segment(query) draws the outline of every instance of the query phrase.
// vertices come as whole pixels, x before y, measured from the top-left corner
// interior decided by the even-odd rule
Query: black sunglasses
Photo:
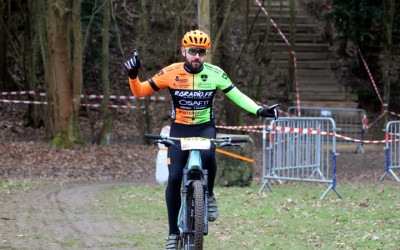
[[[188,53],[193,56],[195,56],[198,52],[199,56],[205,56],[207,53],[207,49],[201,48],[193,48],[187,47],[185,48]]]

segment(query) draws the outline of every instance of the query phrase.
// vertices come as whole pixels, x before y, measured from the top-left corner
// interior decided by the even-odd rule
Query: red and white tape
[[[47,105],[47,103],[46,101],[42,102],[38,101],[28,101],[14,100],[10,100],[0,99],[0,102],[7,103],[11,103],[28,104],[40,104]],[[118,108],[131,109],[135,109],[136,107],[137,106],[123,105],[108,105],[108,107],[113,108]],[[101,104],[80,104],[80,106],[97,107],[101,107]]]
[[[369,76],[374,88],[377,95],[382,105],[384,105],[384,103],[382,99],[380,94],[373,77],[369,68],[367,64],[365,58],[364,60],[363,54],[362,54],[360,49],[358,45],[357,47],[357,51],[358,51],[365,68]]]
[[[296,87],[297,105],[298,112],[298,116],[301,116],[300,108],[300,104],[299,85],[298,81],[297,64],[297,59],[295,51],[289,49],[289,53],[293,55],[294,65],[294,70]],[[278,26],[272,18],[269,18],[272,25],[273,25],[280,35],[285,42],[288,47],[290,47],[290,43]],[[269,16],[269,14],[259,1],[260,0],[254,0],[268,18]]]
[[[33,101],[26,101],[16,100],[12,100],[0,99],[0,102],[7,103],[13,103],[28,104],[47,104],[47,102]]]
[[[270,129],[277,132],[288,133],[308,134],[327,135],[334,136],[338,138],[354,142],[374,144],[400,141],[400,139],[390,140],[389,141],[389,136],[390,135],[386,134],[386,139],[384,140],[363,140],[355,139],[337,134],[333,132],[320,131],[318,130],[306,128],[298,128],[279,126],[274,126],[270,127],[270,125],[265,125],[265,129],[267,129],[272,128]],[[257,125],[253,126],[216,126],[217,128],[235,130],[252,130],[263,133],[260,129],[263,129],[264,125]]]
[[[34,91],[13,91],[11,92],[0,92],[0,95],[24,95],[28,94],[40,96],[46,96],[47,94]],[[115,99],[132,100],[137,99],[133,96],[126,96],[114,95],[110,95],[109,99]],[[104,95],[96,95],[91,94],[87,95],[80,95],[81,98],[96,99],[103,99],[104,97]],[[166,97],[152,96],[149,98],[152,100],[167,100],[170,98]],[[145,99],[143,98],[138,98],[141,99]]]
[[[24,95],[28,94],[40,96],[46,96],[46,93],[40,93],[33,91],[13,91],[9,92],[0,92],[0,95]]]

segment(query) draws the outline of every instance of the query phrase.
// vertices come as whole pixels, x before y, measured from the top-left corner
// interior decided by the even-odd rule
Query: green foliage
[[[380,36],[381,29],[376,30],[382,23],[385,14],[383,10],[383,6],[381,2],[371,0],[361,1],[333,0],[333,9],[329,11],[325,14],[325,18],[328,20],[334,21],[335,27],[342,33],[342,39],[353,41],[358,44],[366,40],[367,38],[372,39],[378,39]]]

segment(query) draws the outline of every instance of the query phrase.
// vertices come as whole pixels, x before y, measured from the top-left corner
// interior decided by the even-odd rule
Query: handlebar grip
[[[148,134],[143,135],[147,138],[154,139],[162,139],[162,136],[161,135],[149,134]]]
[[[247,142],[248,140],[248,138],[231,138],[231,141],[232,143],[237,142]]]

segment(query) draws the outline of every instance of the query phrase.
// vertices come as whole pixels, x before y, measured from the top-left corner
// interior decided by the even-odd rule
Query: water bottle
[[[167,148],[165,145],[158,143],[159,151],[157,156],[156,167],[156,179],[157,183],[162,184],[163,184],[167,183],[168,179],[169,171],[168,173],[167,156]],[[166,126],[162,128],[160,135],[165,136],[169,136],[170,130],[170,126]]]

